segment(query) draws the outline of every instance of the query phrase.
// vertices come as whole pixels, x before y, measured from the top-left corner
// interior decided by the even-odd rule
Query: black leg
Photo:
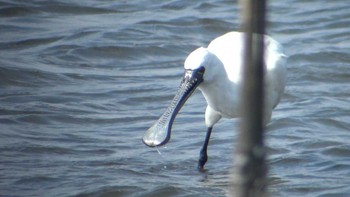
[[[201,150],[200,153],[198,164],[198,169],[203,169],[206,162],[207,162],[208,158],[207,153],[207,149],[211,133],[212,129],[212,127],[209,127],[207,131],[205,141]]]

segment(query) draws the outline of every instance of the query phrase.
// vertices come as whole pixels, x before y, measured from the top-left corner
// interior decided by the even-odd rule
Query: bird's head
[[[200,47],[195,50],[191,53],[189,55],[186,59],[184,65],[185,71],[192,72],[196,72],[199,70],[205,70],[203,77],[202,84],[209,83],[211,83],[219,78],[219,75],[222,75],[224,71],[222,63],[217,57],[217,56],[212,53],[206,48]],[[200,84],[199,87],[201,86]]]
[[[207,80],[211,80],[214,76],[206,71],[208,64],[211,64],[213,54],[212,54],[205,48],[198,48],[189,55],[186,60],[184,66],[185,69],[182,80],[179,87],[177,92],[171,103],[167,109],[155,124],[148,129],[143,138],[143,142],[147,145],[152,147],[156,146],[160,146],[165,144],[169,141],[171,133],[171,128],[174,120],[178,112],[197,87],[202,83]]]

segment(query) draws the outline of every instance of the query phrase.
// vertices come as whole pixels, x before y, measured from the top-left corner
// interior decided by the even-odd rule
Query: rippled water
[[[196,170],[199,149],[203,142],[205,133],[204,118],[205,101],[200,92],[196,92],[181,111],[174,124],[172,141],[165,147],[154,150],[142,145],[141,138],[145,131],[162,113],[171,100],[180,81],[183,61],[190,52],[199,46],[206,46],[210,40],[226,32],[238,29],[238,7],[236,2],[218,0],[200,1],[175,0],[171,1],[144,0],[134,1],[90,0],[86,1],[46,0],[37,1],[1,0],[0,8],[0,196],[225,196],[229,192],[233,145],[236,138],[236,120],[222,120],[214,129],[209,150],[209,160],[204,173]],[[270,169],[269,176],[271,193],[275,196],[350,196],[350,84],[350,29],[350,5],[347,0],[317,1],[287,0],[289,1],[269,1],[269,20],[268,33],[281,43],[289,56],[286,92],[269,125],[266,132]]]

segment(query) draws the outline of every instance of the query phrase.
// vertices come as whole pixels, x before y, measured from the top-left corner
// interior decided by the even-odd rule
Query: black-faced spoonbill
[[[213,40],[207,48],[202,47],[195,50],[186,58],[184,65],[185,71],[179,88],[174,98],[168,108],[155,124],[148,129],[143,138],[143,142],[147,145],[152,147],[164,145],[169,141],[171,134],[171,128],[176,115],[186,101],[198,86],[206,100],[208,105],[205,112],[205,123],[208,128],[204,143],[199,156],[198,168],[202,169],[208,159],[207,152],[207,147],[213,126],[222,118],[234,118],[239,117],[239,107],[242,82],[243,50],[243,33],[237,32],[229,32]],[[265,54],[264,58],[265,64],[265,99],[264,120],[265,124],[269,122],[272,111],[278,103],[284,91],[285,81],[286,76],[285,61],[286,57],[283,53],[282,46],[276,41],[269,36],[265,36]]]

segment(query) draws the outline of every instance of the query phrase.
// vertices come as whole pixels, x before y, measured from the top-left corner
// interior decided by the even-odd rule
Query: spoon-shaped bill
[[[203,75],[205,71],[204,66],[194,70],[186,69],[184,73],[183,78],[176,94],[166,111],[163,114],[158,120],[158,121],[151,126],[146,132],[143,138],[143,143],[151,147],[160,146],[166,144],[170,140],[172,124],[177,114],[186,101],[191,95],[199,84],[203,81]]]

